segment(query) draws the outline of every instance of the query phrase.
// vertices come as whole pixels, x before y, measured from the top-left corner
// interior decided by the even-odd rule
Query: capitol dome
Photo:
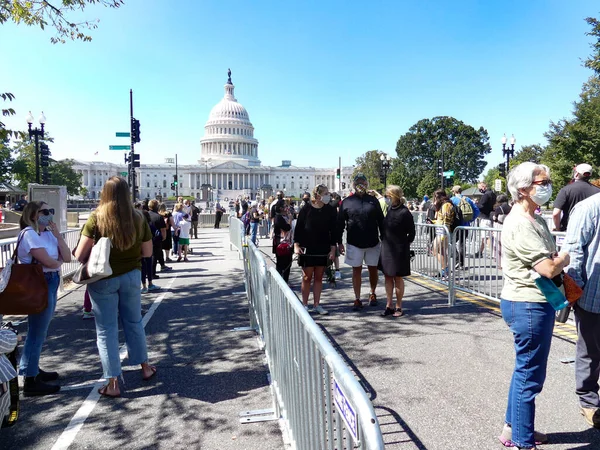
[[[249,119],[248,113],[242,104],[238,102],[234,95],[235,88],[231,80],[231,71],[228,71],[228,79],[225,85],[225,94],[222,100],[212,108],[205,126],[205,134],[201,141],[201,157],[205,160],[233,160],[250,165],[260,165],[257,154],[258,142],[254,137],[254,128]]]

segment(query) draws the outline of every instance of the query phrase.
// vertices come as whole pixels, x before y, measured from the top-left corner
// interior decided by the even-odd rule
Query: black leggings
[[[288,256],[276,256],[276,269],[286,283],[288,282],[292,263],[293,253]]]
[[[149,286],[152,284],[153,277],[153,273],[152,268],[153,257],[144,257],[141,259],[142,263],[142,283],[145,284],[147,280]]]

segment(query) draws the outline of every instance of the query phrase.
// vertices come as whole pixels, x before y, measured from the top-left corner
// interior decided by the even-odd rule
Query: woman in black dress
[[[165,253],[165,262],[172,262],[169,256],[170,251],[173,245],[172,242],[172,233],[171,229],[173,225],[172,213],[166,209],[166,205],[163,203],[159,205],[159,214],[164,218],[166,225],[166,238],[162,242],[162,249]]]
[[[293,256],[291,245],[291,240],[290,236],[292,219],[285,200],[281,199],[274,205],[275,214],[273,222],[273,245],[272,250],[276,257],[276,269],[287,284],[288,282]],[[278,254],[277,248],[282,241],[282,239],[290,244],[290,251],[286,254]]]
[[[294,235],[294,245],[295,253],[299,255],[298,264],[302,268],[303,274],[301,289],[303,304],[308,311],[312,312],[308,305],[308,299],[310,292],[311,281],[314,275],[313,293],[314,311],[323,315],[328,313],[320,304],[323,276],[326,266],[335,259],[336,241],[336,211],[329,203],[331,199],[327,186],[319,185],[314,188],[311,197],[311,203],[301,209],[297,219]]]
[[[386,203],[388,203],[388,211],[383,223],[383,232],[379,265],[379,269],[384,273],[387,302],[383,316],[390,316],[399,317],[403,315],[402,306],[402,298],[404,294],[404,282],[403,277],[410,275],[410,245],[415,237],[415,227],[412,215],[406,206],[402,191],[399,186],[389,185],[386,190]],[[396,296],[396,308],[392,309],[394,289]]]

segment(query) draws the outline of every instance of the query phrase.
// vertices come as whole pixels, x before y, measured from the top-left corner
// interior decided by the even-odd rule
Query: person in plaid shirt
[[[579,398],[581,413],[589,425],[600,429],[600,403],[598,382],[600,374],[600,193],[579,202],[571,212],[567,228],[563,250],[570,254],[571,259],[566,271],[583,290],[583,294],[574,306],[576,324],[578,336],[576,347],[575,371],[576,375],[576,393]]]

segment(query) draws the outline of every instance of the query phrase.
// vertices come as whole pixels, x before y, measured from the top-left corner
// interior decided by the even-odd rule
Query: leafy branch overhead
[[[23,23],[28,26],[36,26],[42,29],[50,26],[56,30],[56,35],[50,38],[52,43],[64,43],[68,40],[92,41],[92,37],[84,30],[92,30],[97,28],[98,20],[72,21],[71,14],[79,11],[83,11],[87,6],[96,4],[112,8],[117,8],[124,4],[124,0],[65,0],[54,2],[42,0],[30,0],[26,1],[12,0],[1,0],[0,5],[0,25],[10,20],[17,24]]]

